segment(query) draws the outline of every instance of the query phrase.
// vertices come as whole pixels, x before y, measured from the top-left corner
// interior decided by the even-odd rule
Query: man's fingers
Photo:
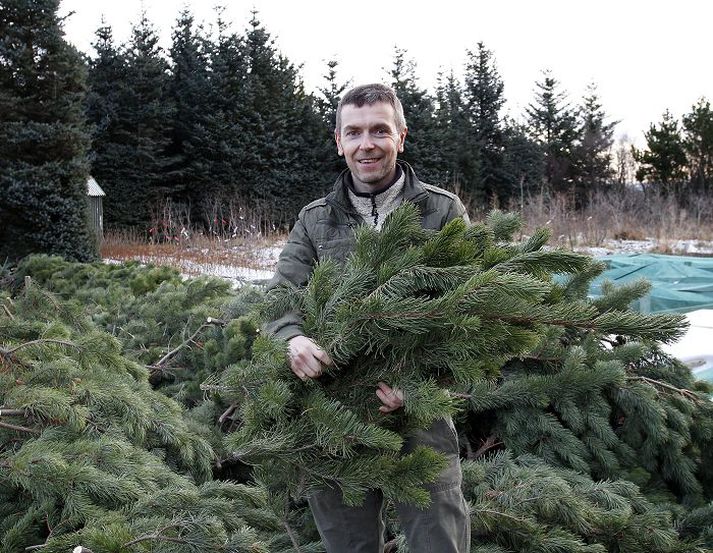
[[[299,377],[303,379],[310,378],[317,378],[323,373],[323,364],[331,364],[332,360],[314,341],[304,336],[296,336],[289,341],[289,346],[290,366],[293,372]]]
[[[402,391],[396,388],[392,388],[383,382],[379,382],[376,394],[383,405],[378,410],[383,413],[388,413],[402,407],[403,405],[403,395]]]
[[[334,362],[325,350],[324,352],[321,348],[313,352],[313,355],[322,363],[327,366],[333,366]]]

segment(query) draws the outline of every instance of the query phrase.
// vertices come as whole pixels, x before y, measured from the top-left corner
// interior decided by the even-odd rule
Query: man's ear
[[[337,147],[337,151],[339,156],[343,156],[344,152],[341,143],[341,138],[340,134],[338,130],[335,130],[334,136]]]
[[[409,128],[405,127],[404,128],[399,134],[398,152],[403,154],[404,149],[405,139],[408,133],[408,129]]]

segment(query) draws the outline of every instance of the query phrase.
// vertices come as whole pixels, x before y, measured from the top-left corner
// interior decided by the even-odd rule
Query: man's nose
[[[366,150],[372,149],[374,146],[373,142],[369,133],[363,133],[362,138],[361,136],[360,148]]]

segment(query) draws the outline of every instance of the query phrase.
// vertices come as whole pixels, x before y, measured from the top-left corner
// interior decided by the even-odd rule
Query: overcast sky
[[[303,65],[302,74],[308,89],[313,90],[321,84],[327,59],[338,59],[341,79],[352,79],[354,84],[387,80],[384,68],[391,65],[395,45],[406,50],[416,62],[420,84],[432,90],[439,70],[461,75],[466,52],[482,40],[493,53],[505,85],[508,114],[520,118],[524,108],[533,98],[534,83],[548,67],[566,89],[572,102],[578,102],[589,82],[597,83],[604,107],[613,120],[620,120],[617,135],[627,134],[643,145],[643,132],[651,122],[658,122],[667,107],[679,118],[703,95],[713,101],[713,31],[713,3],[709,0],[589,0],[528,0],[470,1],[440,0],[436,2],[385,0],[378,2],[339,2],[332,0],[224,0],[226,20],[231,21],[234,29],[242,32],[248,25],[252,8],[259,10],[259,18],[276,40],[278,48],[294,63]],[[76,12],[65,22],[66,37],[82,51],[92,54],[91,44],[102,16],[112,26],[117,43],[126,40],[141,11],[142,0],[62,0],[60,13]],[[169,47],[171,30],[182,7],[189,7],[197,19],[208,25],[214,21],[213,1],[157,0],[143,2],[149,18],[160,32],[163,47]]]

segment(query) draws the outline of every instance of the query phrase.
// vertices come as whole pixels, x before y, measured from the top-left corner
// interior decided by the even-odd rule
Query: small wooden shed
[[[94,178],[90,176],[87,182],[87,193],[89,208],[90,225],[94,229],[97,240],[101,241],[103,234],[103,199],[105,193]]]

